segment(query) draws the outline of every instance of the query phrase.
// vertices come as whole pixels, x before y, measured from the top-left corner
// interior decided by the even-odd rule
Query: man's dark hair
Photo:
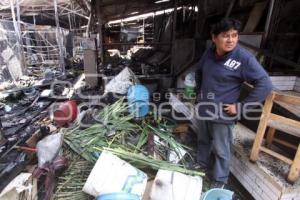
[[[237,20],[230,18],[225,18],[223,19],[217,23],[213,25],[212,24],[211,33],[212,34],[216,36],[222,32],[225,32],[231,29],[237,30],[239,32],[241,28],[241,22]]]

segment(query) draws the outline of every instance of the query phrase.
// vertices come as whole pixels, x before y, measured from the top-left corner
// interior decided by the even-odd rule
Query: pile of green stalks
[[[150,168],[155,170],[164,169],[181,172],[186,174],[204,176],[204,173],[187,169],[184,165],[174,164],[167,161],[166,152],[174,151],[181,157],[179,149],[189,149],[177,141],[169,131],[156,127],[154,123],[145,120],[138,124],[133,121],[134,116],[128,112],[128,105],[124,101],[124,99],[120,99],[115,103],[109,106],[107,106],[97,114],[96,119],[97,123],[88,128],[81,130],[79,126],[64,131],[65,135],[64,140],[67,145],[74,151],[88,161],[95,163],[102,151],[107,150],[132,164],[134,166],[141,169],[146,168]],[[156,153],[158,153],[161,159],[157,159],[146,150],[149,148],[148,140],[150,135],[159,137],[160,144],[153,144]]]
[[[55,194],[54,195],[54,200],[91,200],[95,198],[93,197],[88,195],[82,191],[82,189],[92,169],[94,164],[84,159],[75,153],[74,153],[66,148],[64,148],[66,154],[71,162],[68,168],[64,173],[62,176],[58,177],[58,182]]]

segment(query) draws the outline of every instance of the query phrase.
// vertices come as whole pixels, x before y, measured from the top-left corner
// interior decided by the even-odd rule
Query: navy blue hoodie
[[[197,65],[196,73],[195,74],[198,97],[198,103],[197,108],[200,117],[205,120],[211,120],[216,122],[229,124],[233,123],[235,119],[229,119],[227,114],[223,110],[222,104],[231,104],[235,103],[237,104],[241,103],[242,105],[249,102],[263,102],[272,89],[272,84],[267,73],[252,54],[243,48],[237,45],[234,50],[219,58],[216,57],[214,48],[210,48],[205,51],[201,59]],[[254,89],[250,93],[242,102],[238,102],[240,94],[240,89],[244,81],[254,85]]]

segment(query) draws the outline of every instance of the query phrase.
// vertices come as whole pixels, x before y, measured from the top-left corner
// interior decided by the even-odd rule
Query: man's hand
[[[237,113],[237,108],[236,104],[224,104],[224,110],[227,114],[232,115],[236,115]]]

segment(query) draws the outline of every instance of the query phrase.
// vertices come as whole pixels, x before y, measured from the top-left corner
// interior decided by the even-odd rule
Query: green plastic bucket
[[[196,97],[195,87],[187,86],[185,86],[184,94],[185,98],[190,99],[195,99]]]

